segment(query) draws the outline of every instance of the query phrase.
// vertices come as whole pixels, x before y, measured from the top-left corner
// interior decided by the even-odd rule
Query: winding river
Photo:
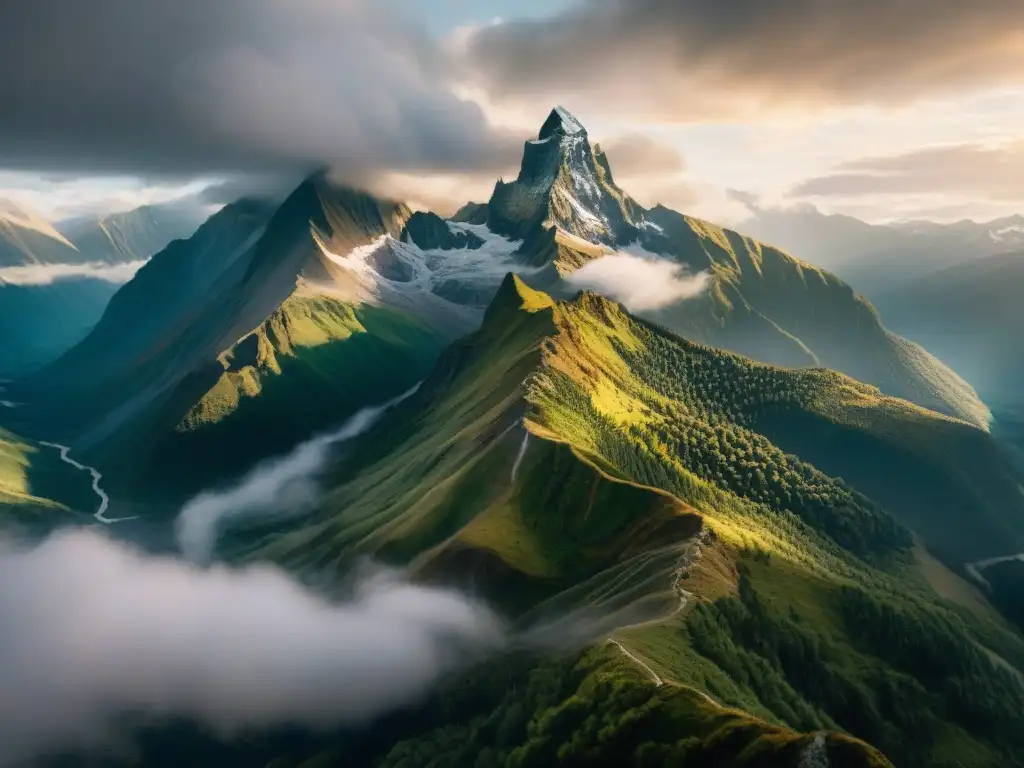
[[[100,500],[99,506],[93,516],[98,521],[106,525],[136,519],[136,516],[117,518],[109,518],[105,514],[109,506],[109,497],[100,484],[102,477],[101,473],[95,468],[79,463],[70,457],[70,447],[50,442],[40,441],[40,445],[46,446],[59,450],[61,460],[78,470],[88,472],[92,478],[92,486],[93,490]]]

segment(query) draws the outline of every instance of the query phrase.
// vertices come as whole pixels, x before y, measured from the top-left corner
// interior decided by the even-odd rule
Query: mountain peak
[[[539,131],[539,140],[544,140],[556,134],[567,135],[574,135],[579,134],[586,135],[586,131],[582,124],[567,110],[561,106],[556,106],[552,110]]]
[[[506,275],[487,308],[485,312],[484,325],[507,321],[522,312],[533,314],[556,305],[553,299],[547,294],[529,287],[517,274],[510,272]]]
[[[0,198],[0,222],[25,230],[30,230],[56,240],[72,249],[76,247],[44,217],[40,214],[8,198]]]
[[[638,205],[613,183],[608,157],[592,149],[586,129],[565,107],[557,106],[550,113],[540,130],[538,138],[526,141],[520,171],[514,183],[499,181],[487,206],[487,223],[491,231],[516,240],[525,240],[536,237],[540,228],[555,227],[588,243],[610,245],[635,241],[639,233],[634,222],[640,210]]]

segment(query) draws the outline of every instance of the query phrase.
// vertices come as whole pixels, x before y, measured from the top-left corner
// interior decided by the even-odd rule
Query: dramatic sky
[[[203,200],[214,204],[242,189],[274,187],[326,162],[356,182],[440,208],[487,195],[497,175],[514,173],[522,141],[536,131],[552,104],[564,103],[606,147],[618,179],[645,204],[658,201],[730,223],[744,216],[743,198],[767,206],[812,205],[877,221],[899,218],[986,218],[1024,210],[1024,4],[1019,0],[610,0],[182,0],[147,4],[134,0],[35,0],[0,3],[0,192],[56,218],[176,198],[212,184]]]

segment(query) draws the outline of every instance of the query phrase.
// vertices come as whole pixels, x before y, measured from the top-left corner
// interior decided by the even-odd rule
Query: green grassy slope
[[[111,492],[187,494],[203,482],[218,482],[266,455],[263,451],[279,451],[392,392],[406,388],[425,374],[453,329],[428,325],[411,311],[384,306],[360,291],[352,276],[331,263],[320,248],[344,254],[387,233],[397,237],[410,212],[404,206],[331,185],[318,176],[301,184],[279,208],[251,201],[236,202],[212,218],[188,241],[177,241],[151,261],[114,299],[95,331],[60,360],[37,375],[12,387],[12,395],[28,402],[19,414],[39,432],[74,444],[93,463],[104,467]]]
[[[87,521],[87,516],[81,511],[91,509],[95,502],[89,478],[85,473],[79,473],[60,460],[58,451],[27,440],[0,427],[0,527],[5,529],[12,526],[31,533],[42,533],[58,525]]]
[[[127,396],[117,383],[119,379],[138,379],[140,368],[201,312],[219,283],[237,279],[232,272],[244,267],[247,253],[263,229],[274,209],[269,204],[244,200],[227,206],[212,217],[188,240],[176,241],[156,256],[114,295],[98,323],[88,336],[54,363],[24,383],[25,394],[51,398],[67,420],[75,422],[103,410],[104,390],[120,390],[112,393],[114,402]]]
[[[344,472],[355,478],[332,495],[329,514],[294,535],[276,540],[265,553],[300,571],[341,570],[357,555],[371,550],[385,559],[411,561],[426,574],[456,570],[468,578],[494,583],[496,599],[508,599],[517,609],[542,597],[549,598],[589,578],[642,566],[665,590],[683,543],[695,533],[700,524],[686,507],[654,490],[640,488],[609,475],[572,446],[533,437],[512,479],[516,458],[527,433],[518,424],[524,413],[523,393],[528,376],[541,360],[541,344],[555,329],[551,299],[508,280],[489,310],[483,329],[450,347],[417,394],[396,409],[396,418],[380,428],[373,444],[361,446]],[[416,416],[413,429],[407,419],[429,402],[434,406]],[[508,477],[508,483],[495,483],[495,475]]]
[[[361,407],[396,397],[428,373],[446,341],[433,329],[405,315],[378,307],[352,305],[324,295],[293,295],[261,325],[219,356],[207,373],[183,384],[154,421],[137,423],[141,448],[118,477],[118,485],[179,497],[244,471],[265,456],[284,452],[307,437],[345,419]]]
[[[840,279],[782,252],[736,233],[658,206],[647,214],[664,232],[646,235],[648,248],[668,254],[695,271],[710,270],[716,284],[703,298],[651,314],[651,318],[691,338],[774,364],[794,367],[827,366],[879,387],[883,392],[985,426],[990,414],[971,387],[963,379],[921,347],[886,330],[874,308]]]
[[[633,659],[675,689],[707,691],[717,704],[741,708],[763,723],[851,733],[880,747],[900,765],[1005,765],[1019,749],[1024,688],[1000,664],[1024,668],[1024,640],[998,619],[944,601],[932,590],[911,552],[911,535],[897,520],[913,524],[927,541],[951,527],[966,536],[976,524],[986,546],[994,546],[1024,519],[1009,490],[1015,476],[982,430],[892,398],[834,372],[781,370],[688,342],[631,317],[618,305],[588,293],[561,304],[509,277],[491,306],[481,330],[450,347],[420,390],[342,457],[324,480],[333,489],[315,513],[284,528],[255,526],[233,532],[223,550],[232,557],[270,558],[315,580],[341,573],[364,553],[407,564],[424,579],[471,583],[525,626],[556,617],[568,633],[579,618],[598,639],[611,633]],[[958,499],[928,519],[896,501],[872,498],[855,482],[822,472],[811,444],[788,454],[778,446],[813,425],[871,437],[871,451],[889,462],[910,453],[922,474],[915,482],[935,482]],[[990,508],[991,520],[972,517],[991,485],[1008,505]],[[838,458],[844,477],[862,465],[864,451],[848,445]],[[951,461],[967,461],[975,453],[971,480],[949,478]],[[425,749],[434,736],[419,732],[409,749]]]
[[[134,754],[94,763],[80,761],[76,765],[102,765],[108,768],[171,768],[185,763],[240,768],[257,765],[278,768],[343,765],[356,767],[409,768],[415,766],[499,768],[563,765],[622,767],[687,766],[746,768],[799,768],[806,765],[808,751],[844,768],[890,768],[891,764],[877,751],[859,741],[838,733],[800,734],[731,709],[722,709],[697,692],[678,686],[655,687],[611,645],[546,660],[522,653],[477,667],[462,678],[447,682],[427,703],[353,733],[314,736],[290,734],[255,735],[227,744],[196,728],[180,725],[171,731],[157,729],[145,734]]]
[[[623,351],[632,368],[642,370],[660,394],[685,400],[698,396],[707,405],[708,393],[721,393],[721,382],[729,382],[728,399],[717,404],[708,438],[728,447],[707,459],[707,449],[667,432],[668,448],[687,456],[695,454],[705,467],[734,483],[736,468],[728,451],[753,451],[775,465],[791,467],[778,481],[755,476],[754,487],[745,490],[755,500],[807,511],[817,508],[814,489],[793,487],[790,477],[806,471],[781,452],[794,453],[834,477],[841,477],[882,505],[956,563],[968,562],[982,552],[1013,551],[1024,542],[1024,501],[1020,476],[1008,454],[981,429],[881,394],[878,390],[828,370],[793,371],[777,369],[679,340],[652,327],[639,354]],[[857,543],[856,536],[866,531],[861,521],[854,532],[843,532],[845,548],[871,550],[871,542]],[[722,413],[731,425],[722,429]]]

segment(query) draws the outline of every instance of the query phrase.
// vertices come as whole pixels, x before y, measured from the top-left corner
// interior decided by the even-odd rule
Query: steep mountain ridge
[[[155,259],[140,269],[135,278],[113,296],[97,326],[85,339],[52,367],[54,377],[64,376],[63,370],[74,371],[80,386],[89,387],[96,380],[112,375],[118,368],[129,365],[172,328],[178,316],[187,312],[188,305],[202,297],[227,270],[251,248],[263,231],[274,209],[267,203],[243,200],[227,206],[213,216],[188,240],[175,241]],[[51,374],[44,371],[36,381],[37,385],[45,387]]]
[[[111,488],[166,488],[182,495],[218,477],[304,438],[324,420],[342,418],[396,387],[395,395],[424,374],[443,344],[473,327],[481,311],[451,301],[433,291],[433,277],[444,275],[443,264],[430,270],[430,253],[400,239],[412,212],[405,206],[334,185],[321,175],[303,182],[278,208],[247,200],[222,209],[189,240],[177,242],[153,259],[116,297],[91,336],[53,365],[17,386],[27,399],[26,416],[91,453],[96,461],[116,461],[119,469],[110,479]],[[204,444],[219,459],[205,466],[189,464],[189,451],[202,453]],[[235,439],[248,430],[257,430],[265,440]],[[296,396],[308,407],[290,415]],[[463,251],[453,251],[456,267]]]
[[[614,184],[606,156],[591,149],[586,129],[562,107],[555,107],[542,126],[537,139],[526,141],[520,172],[516,180],[510,183],[498,181],[488,205],[487,223],[491,230],[514,239],[526,239],[541,229],[556,228],[592,243],[610,246],[635,240],[638,233],[636,218],[643,212],[639,206]]]
[[[752,215],[739,224],[740,228],[763,241],[797,254],[809,262],[839,275],[873,299],[897,288],[904,282],[919,279],[932,272],[1024,246],[1024,216],[1009,216],[985,222],[967,220],[953,223],[911,221],[886,224],[871,224],[847,215],[824,213],[813,206],[805,205],[786,209],[752,207]]]
[[[593,640],[612,634],[627,662],[675,688],[710,690],[717,701],[800,730],[844,729],[881,747],[902,765],[934,765],[952,747],[973,764],[997,765],[1019,746],[1012,735],[1024,698],[974,643],[1024,664],[1024,643],[1004,626],[960,612],[939,600],[913,566],[910,533],[892,515],[938,546],[958,541],[960,562],[1024,537],[1024,513],[1014,469],[989,436],[977,428],[895,399],[832,371],[793,371],[766,366],[683,339],[629,315],[621,306],[588,292],[569,302],[557,302],[509,275],[494,299],[480,330],[449,347],[417,392],[337,458],[320,480],[329,492],[311,514],[284,522],[251,522],[228,532],[220,552],[231,558],[272,560],[315,581],[337,577],[367,554],[409,567],[422,578],[471,585],[518,620],[529,634],[554,621],[558,632]],[[921,483],[948,483],[936,493],[951,495],[944,507],[917,506],[900,491],[884,498],[865,495],[858,469],[876,460],[894,465],[892,481],[908,492]],[[915,650],[905,657],[877,634],[891,626]],[[993,486],[1005,506],[973,515]],[[831,430],[831,436],[781,448],[807,430]],[[926,476],[898,478],[910,455]],[[965,712],[957,709],[965,685],[977,692]],[[873,441],[868,452],[843,442],[858,437]],[[993,718],[982,730],[970,730],[977,716]],[[953,465],[969,455],[977,462],[958,471]],[[914,667],[915,654],[927,654],[928,664]],[[919,738],[903,738],[910,726]]]
[[[877,302],[898,332],[925,345],[956,370],[984,396],[995,417],[994,430],[1020,449],[1024,449],[1024,400],[1020,388],[1024,375],[1024,359],[1021,330],[1024,326],[1020,287],[1024,282],[1024,251],[1012,251],[943,269],[878,295]]]
[[[353,568],[367,556],[405,569],[417,581],[459,586],[494,605],[507,621],[509,654],[499,654],[368,733],[257,735],[202,750],[213,738],[182,723],[145,725],[147,743],[126,762],[315,765],[359,758],[375,765],[725,765],[876,768],[899,766],[1012,766],[1024,750],[1024,639],[958,579],[967,564],[1024,550],[1024,476],[1011,455],[983,429],[988,415],[970,388],[918,346],[888,332],[873,308],[837,277],[745,236],[658,206],[645,211],[615,185],[609,161],[570,114],[558,107],[527,146],[520,177],[448,221],[311,176],[279,206],[241,200],[153,258],[118,294],[88,339],[35,377],[9,386],[19,420],[103,469],[105,488],[157,517],[199,491],[214,488],[354,414],[417,387],[350,442],[332,446],[311,484],[322,491],[276,517],[254,513],[224,525],[217,552],[230,563],[271,562],[336,597]],[[566,276],[625,250],[710,275],[706,292],[638,315],[598,293],[573,290]],[[62,483],[58,457],[31,441],[0,432],[0,515],[29,519],[81,507],[75,499],[46,492]]]
[[[768,362],[793,367],[830,367],[879,387],[881,391],[986,427],[991,414],[967,382],[923,348],[886,330],[877,311],[838,277],[741,234],[658,207],[649,212],[649,219],[663,230],[645,236],[645,248],[672,256],[695,271],[710,270],[716,284],[701,298],[651,313],[651,317],[688,337]]]
[[[880,294],[877,301],[898,331],[925,344],[973,383],[978,390],[1001,401],[1005,400],[1017,390],[1024,370],[1020,333],[1024,323],[1020,287],[1024,281],[1024,251],[1017,250],[1000,254],[944,269]]]
[[[0,269],[42,263],[75,263],[82,259],[76,247],[41,215],[11,201],[0,199]]]
[[[162,250],[175,240],[189,238],[206,218],[198,206],[191,203],[171,203],[143,206],[127,211],[94,218],[82,218],[60,225],[62,233],[82,255],[83,260],[114,263],[145,260]]]
[[[777,369],[676,337],[631,318],[618,304],[586,292],[573,302],[558,303],[510,275],[492,302],[481,330],[448,348],[422,387],[374,432],[381,452],[371,447],[360,452],[360,464],[391,455],[406,465],[418,451],[407,444],[416,438],[432,442],[446,424],[475,424],[459,437],[474,444],[474,461],[481,461],[486,451],[516,444],[510,432],[522,417],[526,438],[563,442],[607,472],[611,434],[597,439],[593,429],[607,427],[604,418],[624,419],[627,424],[655,426],[675,416],[658,413],[662,389],[685,386],[697,375],[707,377],[695,392],[721,397],[707,382],[734,381],[734,389],[709,422],[714,425],[727,415],[742,431],[763,429],[813,463],[824,461],[834,475],[864,475],[858,468],[871,455],[870,465],[891,463],[894,471],[871,482],[871,494],[937,548],[950,550],[951,559],[963,564],[988,552],[1016,551],[1024,545],[1024,500],[1018,490],[1020,479],[1009,457],[981,429],[891,397],[834,371]],[[857,543],[859,536],[873,536],[875,507],[853,505],[845,514],[863,515],[861,522],[836,535],[846,549],[874,551],[881,545]],[[337,505],[347,513],[334,521],[350,536],[359,528],[352,522],[380,491],[361,490]],[[922,473],[942,486],[919,503],[912,499]],[[418,420],[412,438],[408,413],[440,399],[428,409],[434,428]],[[593,401],[596,412],[565,410],[577,397]],[[845,449],[843,440],[869,440],[871,451]],[[679,360],[682,384],[673,384],[672,359]],[[449,455],[452,449],[435,446],[423,456]],[[814,505],[796,505],[794,514],[810,515]],[[899,478],[912,461],[917,476]],[[316,551],[297,546],[305,557],[318,558]],[[892,534],[897,550],[910,542]],[[467,468],[453,456],[451,465],[463,473]],[[816,439],[818,433],[831,433],[827,440]],[[799,428],[780,428],[781,420]],[[319,534],[318,540],[327,546],[330,539]],[[689,406],[708,410],[707,402]],[[824,516],[820,526],[834,525]]]
[[[61,224],[62,232],[38,215],[0,200],[0,331],[7,342],[0,352],[0,374],[12,378],[26,375],[50,363],[82,339],[99,320],[108,301],[144,261],[176,239],[190,235],[202,221],[198,208],[190,205],[154,205],[97,219],[88,218]]]
[[[486,208],[469,206],[451,222],[335,185],[322,173],[304,182],[258,227],[230,206],[187,241],[175,243],[156,258],[111,302],[110,313],[78,348],[25,383],[26,416],[105,461],[136,444],[145,449],[127,451],[152,468],[150,433],[168,435],[207,430],[196,414],[223,414],[224,407],[246,411],[262,398],[268,377],[280,377],[287,367],[270,362],[303,358],[294,351],[324,347],[342,355],[354,327],[360,344],[373,338],[387,359],[408,362],[408,342],[424,342],[424,352],[395,383],[395,394],[423,374],[441,345],[474,329],[504,274],[516,265],[532,286],[566,296],[565,275],[635,244],[651,259],[666,259],[712,277],[712,287],[699,297],[648,312],[648,316],[694,339],[791,367],[829,365],[899,396],[983,425],[989,415],[970,387],[921,349],[885,331],[873,309],[837,278],[748,238],[660,207],[646,211],[615,185],[608,157],[591,146],[585,129],[562,108],[553,111],[536,139],[526,143],[520,176],[510,184],[499,182]],[[314,347],[289,344],[286,335],[268,332],[290,318],[342,334]],[[365,403],[348,390],[322,417],[339,419]],[[206,252],[213,254],[207,280],[175,275]],[[235,350],[266,349],[268,344],[283,355],[262,353],[235,370],[229,361],[247,357]],[[397,345],[377,335],[371,328],[402,329]],[[278,442],[304,437],[297,428],[278,433]],[[257,455],[242,449],[233,467]],[[163,462],[169,480],[181,462]],[[140,485],[151,469],[131,470]],[[181,283],[191,286],[179,294],[167,287]],[[154,301],[154,289],[167,295]]]
[[[593,261],[630,248],[649,259],[667,258],[696,273],[709,272],[713,283],[705,295],[646,312],[647,316],[688,337],[772,363],[794,367],[827,365],[880,388],[887,393],[986,426],[991,415],[969,384],[925,350],[887,331],[874,308],[839,278],[751,238],[660,206],[646,211],[615,185],[608,158],[597,148],[592,148],[586,131],[563,107],[554,109],[535,140],[526,142],[520,174],[513,183],[498,182],[485,211],[489,229],[522,240],[515,258],[539,272],[525,277],[535,287],[568,295],[558,279]],[[483,209],[471,204],[455,218],[466,221],[482,220]]]

